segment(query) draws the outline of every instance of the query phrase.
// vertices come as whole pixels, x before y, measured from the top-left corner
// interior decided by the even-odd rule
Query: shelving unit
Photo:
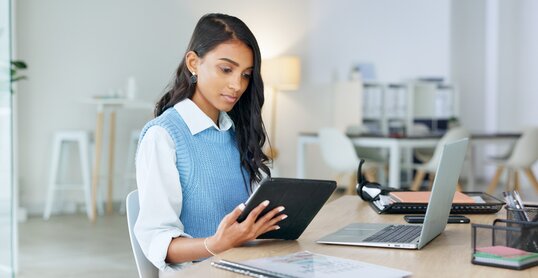
[[[459,113],[458,100],[458,94],[455,86],[448,84],[443,84],[434,82],[414,81],[403,83],[390,83],[368,82],[364,83],[363,98],[363,124],[369,127],[371,131],[385,134],[400,135],[407,135],[411,127],[418,122],[424,123],[430,127],[433,132],[441,132],[446,129],[446,125],[437,125],[441,122],[447,123],[450,118],[458,117]]]

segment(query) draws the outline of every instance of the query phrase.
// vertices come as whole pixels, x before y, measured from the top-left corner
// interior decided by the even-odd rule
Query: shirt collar
[[[195,135],[207,129],[212,127],[220,131],[226,131],[234,127],[233,122],[229,116],[226,112],[220,111],[219,118],[219,127],[196,105],[192,100],[187,98],[187,99],[181,101],[173,106],[183,119],[184,120],[192,135]]]

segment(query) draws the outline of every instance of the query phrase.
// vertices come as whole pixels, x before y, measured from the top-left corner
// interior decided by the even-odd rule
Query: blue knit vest
[[[175,145],[176,153],[176,164],[179,174],[183,198],[182,209],[179,217],[184,227],[184,231],[195,238],[208,237],[215,233],[221,220],[237,206],[248,199],[249,194],[245,182],[249,184],[250,176],[240,165],[240,157],[235,138],[235,133],[231,128],[226,131],[220,131],[214,128],[209,128],[195,135],[191,134],[188,127],[174,107],[168,109],[162,114],[146,124],[141,133],[140,141],[150,127],[156,125],[163,127],[170,135]]]

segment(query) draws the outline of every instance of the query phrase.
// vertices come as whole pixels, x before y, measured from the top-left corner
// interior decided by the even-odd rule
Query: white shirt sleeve
[[[139,145],[136,158],[136,177],[139,193],[140,209],[134,230],[136,237],[145,256],[158,268],[162,271],[176,270],[184,267],[187,263],[171,265],[165,262],[168,248],[172,239],[180,236],[187,237],[192,237],[184,232],[184,227],[179,218],[182,207],[182,194],[178,171],[176,167],[176,156],[175,145],[171,137],[163,127],[157,126],[152,126],[147,131]]]

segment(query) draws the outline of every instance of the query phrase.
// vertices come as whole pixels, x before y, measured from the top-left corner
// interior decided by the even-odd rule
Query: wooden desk
[[[123,98],[91,98],[83,101],[84,103],[96,105],[97,109],[96,127],[95,134],[95,153],[92,174],[92,212],[91,221],[94,222],[97,214],[97,196],[100,173],[101,161],[101,154],[103,142],[104,124],[105,109],[110,109],[109,143],[108,162],[108,182],[107,203],[106,210],[108,214],[112,213],[113,176],[114,170],[115,135],[116,117],[116,110],[120,108],[147,109],[151,110],[154,105],[150,102],[140,101]]]
[[[404,223],[403,215],[378,215],[368,205],[356,196],[344,196],[324,206],[320,212],[300,238],[295,241],[265,240],[254,242],[248,246],[231,249],[214,258],[209,259],[182,271],[177,272],[175,277],[242,277],[233,273],[215,268],[210,265],[211,260],[225,259],[233,261],[239,261],[263,257],[283,255],[303,250],[333,256],[357,260],[396,268],[412,272],[414,277],[530,277],[538,277],[538,267],[531,268],[521,271],[475,265],[471,264],[471,224],[448,224],[445,231],[421,250],[408,250],[381,248],[328,245],[317,244],[315,241],[325,235],[333,232],[353,222],[362,222],[383,223],[387,222]],[[495,218],[504,218],[504,211],[495,215],[467,215],[473,223],[491,224]]]
[[[435,147],[442,135],[422,136],[393,137],[371,134],[364,134],[359,136],[350,136],[354,145],[363,147],[380,148],[387,148],[389,151],[389,168],[388,187],[400,188],[401,154],[403,148],[411,149],[414,148]],[[297,159],[296,166],[297,171],[296,178],[305,178],[305,162],[307,161],[305,149],[307,144],[319,144],[319,139],[317,133],[308,133],[304,132],[299,134],[297,145]],[[478,143],[491,142],[500,142],[513,141],[519,138],[520,134],[514,133],[478,134],[474,133],[470,137],[471,151],[471,159],[473,159],[473,146]],[[474,184],[474,161],[471,161],[470,180]],[[411,157],[407,157],[407,164],[411,164]],[[471,184],[470,189],[473,189],[473,184]]]

